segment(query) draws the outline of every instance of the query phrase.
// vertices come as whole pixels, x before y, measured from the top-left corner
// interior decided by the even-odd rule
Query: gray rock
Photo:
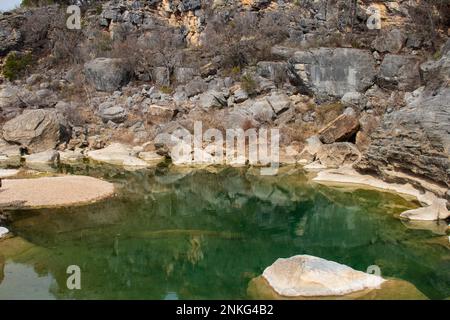
[[[384,32],[377,37],[372,44],[372,47],[379,52],[383,53],[385,52],[394,53],[398,53],[403,47],[408,37],[399,29],[394,29],[387,32]]]
[[[0,20],[0,56],[6,55],[11,50],[17,49],[22,39],[22,34],[19,29],[13,26],[12,21],[4,20]]]
[[[287,63],[285,62],[263,61],[261,61],[257,63],[257,68],[256,70],[257,74],[265,78],[269,79],[273,81],[277,81],[277,79],[281,79],[283,77],[287,77]]]
[[[341,98],[346,92],[362,92],[373,85],[376,76],[375,61],[370,51],[348,48],[320,48],[307,51],[297,51],[289,61],[291,74],[295,76],[293,80],[303,91],[312,92],[320,98],[336,97]]]
[[[178,7],[181,12],[190,11],[196,10],[201,8],[201,0],[181,0],[179,5]]]
[[[184,90],[188,98],[199,94],[207,90],[208,86],[206,82],[202,79],[195,79],[186,84]]]
[[[249,97],[247,92],[241,88],[238,88],[234,93],[234,102],[236,103],[240,103],[246,101]]]
[[[194,68],[186,67],[179,67],[174,69],[174,76],[177,83],[180,84],[185,84],[192,80],[197,74]]]
[[[34,152],[39,152],[55,148],[59,143],[67,140],[70,135],[67,129],[67,125],[63,119],[58,114],[55,110],[47,110],[40,109],[36,110],[27,110],[21,115],[5,123],[2,130],[4,139],[9,142],[19,144]]]
[[[130,73],[125,66],[121,59],[97,58],[85,64],[85,74],[88,81],[93,84],[96,89],[100,91],[114,91],[118,89],[123,85],[127,84],[130,79]]]
[[[153,82],[157,85],[164,86],[168,86],[170,83],[170,76],[168,68],[164,67],[154,67],[152,71],[152,78]]]
[[[203,109],[218,108],[226,107],[227,105],[227,101],[222,92],[217,91],[213,90],[210,90],[200,95],[199,104]]]
[[[425,93],[411,100],[406,107],[385,115],[377,129],[371,135],[371,143],[361,162],[356,167],[363,171],[373,171],[385,178],[389,178],[389,171],[399,171],[439,183],[445,186],[450,187],[449,173],[450,127],[450,88],[444,88],[434,93]]]
[[[362,94],[358,92],[348,92],[344,94],[344,95],[341,99],[341,103],[346,107],[351,107],[360,110],[364,110],[366,106],[367,102],[367,98]]]
[[[127,117],[127,113],[125,109],[121,106],[112,106],[102,109],[100,112],[100,116],[105,123],[109,121],[111,121],[115,123],[120,123],[125,121]]]
[[[277,115],[281,114],[282,113],[291,107],[292,103],[288,96],[284,93],[280,91],[276,91],[278,92],[272,92],[271,95],[267,96],[266,98],[269,103]]]
[[[446,51],[445,52],[440,59],[436,61],[432,60],[426,62],[421,65],[420,68],[423,78],[425,82],[432,82],[436,83],[441,82],[446,82],[450,81],[450,50]],[[450,43],[449,46],[450,48]]]
[[[269,103],[266,99],[258,99],[260,100],[253,101],[249,101],[251,105],[248,109],[249,111],[256,121],[264,123],[265,122],[271,122],[276,116],[275,112],[274,111]]]
[[[387,54],[384,58],[380,68],[380,72],[378,77],[380,85],[387,88],[407,91],[411,91],[419,87],[421,82],[419,68],[420,60],[414,56],[406,56]]]

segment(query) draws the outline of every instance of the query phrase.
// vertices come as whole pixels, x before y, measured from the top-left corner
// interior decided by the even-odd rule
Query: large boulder
[[[335,143],[322,145],[322,146],[317,153],[316,157],[320,160],[320,163],[328,168],[339,168],[344,166],[349,167],[361,160],[361,154],[354,144],[346,142],[337,142]]]
[[[334,296],[341,296],[359,291],[366,290],[378,289],[385,281],[382,277],[355,270],[345,265],[308,255],[298,255],[286,259],[282,258],[276,260],[272,265],[265,269],[262,276],[266,279],[269,284],[278,294],[288,297],[302,296],[307,297]]]
[[[290,108],[292,104],[290,99],[289,98],[284,92],[278,92],[273,92],[266,98],[272,108],[274,112],[278,115]]]
[[[379,52],[397,53],[402,49],[406,42],[407,37],[400,29],[394,29],[389,31],[381,33],[372,43],[372,47]]]
[[[346,141],[355,134],[358,130],[359,126],[359,122],[357,118],[354,114],[344,113],[328,124],[319,132],[319,136],[321,141],[326,144],[342,141]]]
[[[444,88],[434,92],[424,92],[409,100],[406,107],[385,115],[377,129],[371,135],[371,142],[361,162],[357,163],[357,168],[362,171],[373,171],[387,179],[392,179],[392,172],[408,173],[410,177],[425,179],[442,185],[448,188],[450,184],[450,161],[450,88]]]
[[[118,89],[129,81],[130,77],[130,73],[124,62],[120,59],[102,58],[97,58],[85,64],[85,74],[88,81],[93,84],[96,89],[100,91],[113,91]]]
[[[60,142],[66,141],[69,136],[68,128],[66,123],[62,117],[54,110],[39,109],[35,110],[26,110],[19,116],[5,123],[2,129],[3,137],[8,142],[20,145],[32,152],[40,152],[55,148]]]
[[[341,98],[346,92],[363,92],[373,84],[376,76],[376,63],[370,51],[350,48],[319,48],[306,51],[296,51],[289,61],[289,70],[295,74],[297,85],[302,86],[306,90],[310,91],[321,98],[336,97]]]
[[[116,106],[110,106],[100,110],[100,115],[103,121],[106,123],[109,121],[111,121],[115,123],[120,123],[126,120],[127,116],[127,112],[126,111],[122,106],[118,105]]]
[[[388,54],[384,58],[380,68],[380,72],[378,76],[378,79],[381,86],[392,89],[397,89],[405,91],[410,91],[414,90],[420,86],[421,80],[419,69],[420,62],[419,58],[412,56],[407,56]]]

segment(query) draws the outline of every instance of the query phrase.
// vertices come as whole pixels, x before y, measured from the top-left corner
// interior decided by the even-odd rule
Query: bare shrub
[[[220,12],[210,13],[205,31],[205,39],[207,39],[203,45],[204,50],[211,56],[221,56],[221,66],[227,68],[239,67],[242,68],[247,65],[256,63],[257,61],[270,59],[270,50],[273,45],[281,41],[287,37],[286,21],[281,13],[268,13],[261,18],[252,12],[244,12],[230,18]]]

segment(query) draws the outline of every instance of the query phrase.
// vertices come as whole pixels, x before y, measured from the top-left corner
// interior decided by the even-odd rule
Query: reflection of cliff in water
[[[245,298],[248,281],[259,274],[277,258],[306,253],[347,264],[359,270],[365,270],[369,265],[378,264],[386,276],[396,276],[415,283],[422,291],[438,296],[450,293],[448,282],[450,268],[446,268],[445,252],[442,248],[421,243],[420,238],[430,238],[428,232],[414,231],[413,237],[401,223],[392,217],[411,204],[393,195],[371,191],[333,189],[309,183],[301,171],[275,177],[261,177],[251,170],[217,168],[214,172],[179,168],[174,170],[163,168],[125,173],[118,171],[105,172],[97,168],[89,168],[89,174],[102,177],[117,183],[120,194],[114,199],[84,207],[34,211],[15,213],[11,227],[14,232],[34,244],[49,249],[27,258],[22,257],[21,262],[40,266],[55,277],[59,287],[52,292],[60,298],[164,298],[170,291],[181,298]],[[78,264],[83,271],[83,291],[72,292],[65,289],[67,265]],[[422,283],[418,283],[417,274],[425,275],[431,271],[434,277],[423,277]]]

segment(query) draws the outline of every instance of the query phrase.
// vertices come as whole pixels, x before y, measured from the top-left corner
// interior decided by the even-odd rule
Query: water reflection
[[[283,167],[278,176],[260,176],[256,170],[216,168],[201,171],[185,168],[160,167],[155,169],[125,173],[115,168],[83,166],[62,168],[67,171],[101,177],[117,183],[119,196],[108,201],[84,207],[16,212],[9,227],[16,234],[38,248],[6,260],[25,266],[36,265],[54,278],[52,293],[57,298],[165,299],[169,298],[208,299],[245,298],[248,281],[258,275],[277,258],[306,253],[341,262],[363,271],[370,265],[379,265],[384,276],[393,276],[410,281],[431,298],[443,298],[450,295],[450,257],[447,249],[425,242],[433,236],[432,232],[408,229],[394,216],[405,209],[415,207],[412,203],[390,194],[361,190],[334,189],[310,183],[300,169]],[[74,264],[80,266],[82,273],[82,291],[71,291],[66,288],[66,267]],[[12,289],[1,283],[0,290],[1,297],[7,297]]]

